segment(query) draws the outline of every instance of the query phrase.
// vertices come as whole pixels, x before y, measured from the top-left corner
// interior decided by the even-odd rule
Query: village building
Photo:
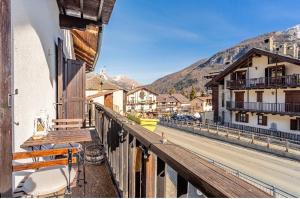
[[[158,94],[146,87],[142,86],[138,87],[137,87],[129,91],[126,96],[127,100],[126,107],[126,111],[129,112],[133,111],[138,112],[156,112],[156,103]]]
[[[186,113],[190,112],[190,109],[191,105],[189,99],[188,99],[184,96],[181,94],[159,94],[157,100],[157,110],[160,114],[179,113]]]
[[[98,75],[92,77],[87,79],[86,84],[86,98],[88,102],[92,102],[99,103],[105,106],[110,108],[116,112],[120,113],[122,115],[124,114],[126,107],[126,90],[108,80],[106,80]]]
[[[86,72],[93,71],[98,57],[101,43],[103,24],[108,24],[115,0],[93,1],[87,0],[79,4],[69,1],[29,0],[23,1],[15,0],[9,1],[5,0],[0,2],[1,13],[0,48],[0,85],[1,89],[0,108],[0,177],[0,196],[9,196],[26,174],[26,172],[20,172],[12,175],[12,153],[30,150],[21,146],[28,139],[37,131],[49,131],[53,119],[75,118],[84,120],[85,92],[85,78]]]
[[[177,111],[177,102],[178,102],[173,96],[169,94],[159,94],[157,98],[157,112],[159,112],[161,114],[166,114],[173,113]]]
[[[289,137],[300,133],[300,62],[297,53],[292,56],[284,55],[255,48],[253,48],[237,60],[222,72],[210,81],[206,86],[211,87],[213,92],[212,99],[214,115],[214,121],[217,122],[232,124],[232,126],[246,129],[250,126],[253,131],[277,135],[284,137]]]
[[[198,96],[190,102],[191,104],[191,112],[194,113],[198,113],[212,111],[212,96],[208,95],[210,96]]]

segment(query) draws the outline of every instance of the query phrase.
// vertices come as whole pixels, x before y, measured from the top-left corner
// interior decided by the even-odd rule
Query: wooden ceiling
[[[64,29],[70,29],[73,37],[75,55],[77,60],[81,60],[86,62],[86,68],[87,72],[93,71],[96,62],[101,44],[99,41],[101,41],[102,25],[108,23],[116,0],[57,0],[58,7],[60,11],[60,15],[59,17],[60,23],[60,27]]]

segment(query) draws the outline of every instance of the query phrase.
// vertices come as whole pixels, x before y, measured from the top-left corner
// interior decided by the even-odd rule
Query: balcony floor
[[[83,185],[83,181],[81,181],[76,185],[72,189],[72,193],[71,197],[74,198],[80,198],[84,197],[93,198],[114,198],[118,197],[118,195],[114,184],[107,165],[108,164],[104,163],[100,165],[96,165],[86,164],[86,177],[87,185],[86,183],[84,187]],[[99,138],[94,129],[90,130],[92,131],[93,142],[99,142]],[[81,179],[82,177],[82,171],[80,175]]]

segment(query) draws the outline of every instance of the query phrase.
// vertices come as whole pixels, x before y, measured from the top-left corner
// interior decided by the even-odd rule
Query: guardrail
[[[173,143],[165,141],[163,136],[160,136],[134,123],[126,118],[99,104],[96,104],[95,115],[95,127],[104,146],[109,166],[116,183],[121,196],[126,197],[181,197],[185,196],[192,197],[199,197],[199,192],[209,197],[270,197],[270,195],[250,184],[218,167],[211,164],[202,158]]]
[[[300,74],[295,74],[291,75],[282,76],[274,77],[264,77],[247,79],[235,80],[227,80],[226,83],[228,89],[250,89],[267,88],[296,87],[300,86]]]
[[[223,169],[229,173],[238,177],[242,179],[273,196],[274,197],[283,198],[296,198],[298,197],[294,195],[280,189],[272,185],[255,178],[248,175],[233,168],[214,160],[203,155],[187,149],[188,150],[193,153],[205,159],[211,163]],[[217,130],[221,131],[224,129],[220,128],[213,128],[217,126],[208,123],[207,124],[197,123],[200,127],[201,130],[206,130],[207,132],[210,130]],[[171,122],[167,120],[164,120],[160,122],[164,125],[165,125],[167,121],[170,125],[171,123],[170,127],[174,127],[174,125],[178,125],[178,127],[183,127],[190,123],[182,122],[177,123],[173,121]],[[196,135],[198,133],[193,130],[188,132],[195,132]],[[195,126],[194,124],[189,127],[194,128]],[[253,135],[252,137],[251,135],[251,139],[254,139]],[[225,132],[231,134],[229,133],[231,132],[227,131]],[[238,135],[242,136],[241,134]]]
[[[243,102],[231,101],[227,101],[226,104],[226,108],[230,110],[243,111],[251,112],[266,113],[272,113],[286,115],[300,115],[300,104],[294,103],[274,103],[254,102]]]

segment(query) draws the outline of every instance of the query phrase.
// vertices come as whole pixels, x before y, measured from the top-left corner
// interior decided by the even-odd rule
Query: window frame
[[[262,114],[258,114],[257,117],[257,124],[263,126],[267,126],[268,124],[267,120],[267,116]]]

